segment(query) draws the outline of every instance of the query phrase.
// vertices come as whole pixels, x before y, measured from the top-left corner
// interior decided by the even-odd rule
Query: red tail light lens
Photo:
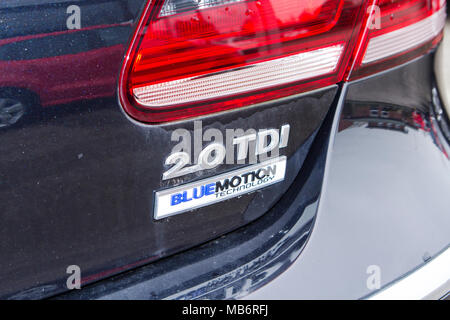
[[[437,44],[442,39],[442,32],[445,22],[445,0],[378,0],[377,5],[373,9],[372,22],[368,31],[367,36],[360,45],[364,48],[361,53],[356,62],[356,68],[352,74],[352,78],[356,78],[377,72],[403,63],[424,54]]]
[[[276,99],[372,74],[400,64],[426,53],[440,41],[445,20],[445,0],[152,0],[148,4],[135,34],[121,73],[119,94],[122,105],[129,115],[138,120],[149,123],[160,123],[193,117]]]
[[[166,122],[258,103],[333,84],[341,81],[350,59],[352,50],[358,35],[366,3],[362,0],[171,0],[160,1],[156,0],[149,3],[136,33],[121,74],[120,97],[123,106],[132,117],[148,123]]]

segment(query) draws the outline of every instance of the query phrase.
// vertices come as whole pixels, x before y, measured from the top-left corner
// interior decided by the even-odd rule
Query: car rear
[[[445,1],[395,1],[331,0],[315,1],[163,0],[159,1],[129,0],[52,2],[32,0],[27,2],[7,1],[0,5],[2,35],[0,41],[0,96],[1,112],[0,197],[2,204],[0,296],[4,298],[145,299],[316,298],[365,298],[446,251],[448,247],[450,174],[448,120],[434,72],[435,51],[442,39],[445,20]],[[373,265],[381,270],[380,285],[368,285]],[[72,272],[80,276],[78,287]]]

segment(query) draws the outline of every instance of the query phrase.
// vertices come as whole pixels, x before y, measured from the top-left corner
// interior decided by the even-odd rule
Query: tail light
[[[357,58],[356,67],[351,78],[356,78],[384,70],[403,63],[424,54],[437,44],[442,39],[442,32],[445,22],[446,13],[445,8],[445,0],[378,0],[377,5],[372,8],[373,11],[366,38],[359,44],[366,49],[361,51],[362,54]]]
[[[383,69],[403,61],[407,51],[409,57],[422,53],[437,41],[445,15],[443,0],[380,0],[381,18],[381,30],[368,30],[370,15],[367,10],[377,0],[151,0],[148,4],[138,26],[121,72],[119,96],[124,109],[134,118],[147,123],[167,122],[250,105],[288,96],[338,83],[354,69],[352,77],[360,76]],[[419,39],[408,33],[412,30],[420,31]]]
[[[349,50],[358,32],[358,16],[364,13],[362,0],[168,0],[164,1],[151,1],[141,22],[122,74],[122,103],[130,115],[137,119],[152,123],[170,121],[254,104],[337,83],[342,77],[350,57]]]

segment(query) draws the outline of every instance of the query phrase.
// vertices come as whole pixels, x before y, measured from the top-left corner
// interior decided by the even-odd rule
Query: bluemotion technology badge
[[[266,187],[284,180],[286,169],[286,157],[282,156],[264,162],[203,180],[163,191],[156,192],[155,197],[154,218],[157,220],[209,205],[255,191]]]

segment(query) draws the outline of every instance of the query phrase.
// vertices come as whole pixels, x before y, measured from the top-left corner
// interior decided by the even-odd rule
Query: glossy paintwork
[[[72,291],[54,298],[59,299],[228,299],[241,298],[279,276],[299,255],[309,237],[313,225],[322,183],[328,144],[333,116],[331,111],[312,144],[304,165],[287,192],[283,195],[278,203],[262,217],[248,225],[199,247],[156,262],[135,270],[86,287],[79,291]],[[299,160],[304,156],[298,151],[292,158]]]
[[[19,298],[42,298],[66,290],[66,270],[69,265],[81,266],[83,285],[200,244],[243,226],[260,217],[274,205],[288,188],[301,168],[315,135],[335,99],[337,85],[323,90],[267,104],[215,115],[203,119],[203,129],[214,128],[225,134],[227,129],[254,129],[279,128],[286,123],[291,125],[290,145],[281,152],[289,158],[286,178],[284,182],[245,196],[157,222],[152,219],[154,191],[216,175],[243,165],[225,165],[180,179],[161,181],[165,160],[177,142],[170,141],[174,129],[183,128],[193,133],[194,120],[162,126],[143,125],[127,118],[117,100],[114,73],[118,76],[131,28],[101,36],[97,34],[124,22],[133,27],[143,1],[91,1],[82,8],[82,30],[67,31],[65,24],[67,3],[46,1],[10,2],[0,7],[6,18],[2,22],[2,39],[0,44],[3,60],[0,65],[3,82],[0,94],[16,97],[28,105],[32,111],[26,121],[0,131],[0,200],[3,208],[0,212],[0,297]],[[85,43],[72,41],[72,36],[79,35],[83,40],[84,34],[90,34]],[[24,21],[26,16],[29,22],[17,32],[17,21]],[[44,39],[48,50],[41,50]]]
[[[170,138],[174,129],[183,128],[193,133],[194,120],[162,126],[145,126],[128,118],[117,101],[114,73],[118,74],[128,39],[144,1],[69,1],[85,6],[82,30],[68,32],[65,25],[67,2],[44,0],[5,0],[0,3],[0,35],[1,70],[5,70],[0,95],[14,96],[28,104],[33,111],[25,122],[0,131],[0,298],[44,298],[66,291],[67,265],[81,266],[84,290],[70,293],[60,298],[154,298],[241,297],[258,288],[249,298],[359,298],[371,293],[366,286],[368,265],[380,265],[383,286],[413,269],[448,245],[450,172],[448,143],[440,131],[441,120],[434,122],[432,110],[437,111],[438,92],[433,95],[432,55],[379,75],[350,84],[343,90],[337,86],[271,103],[202,118],[204,129],[252,129],[278,128],[285,124],[291,124],[291,142],[282,154],[288,156],[288,172],[285,182],[243,197],[158,222],[152,220],[153,195],[155,191],[219,174],[239,166],[224,166],[180,179],[162,182],[163,164],[175,144]],[[95,30],[85,49],[73,45],[64,35],[81,35]],[[123,25],[125,33],[110,33],[112,45],[96,35],[98,31]],[[94,285],[87,284],[141,266],[146,266]],[[335,135],[329,133],[336,106]],[[245,274],[247,278],[226,277],[227,273]],[[85,57],[93,55],[96,62],[86,64]],[[46,39],[49,50],[42,50],[41,39]],[[27,49],[40,56],[29,60]],[[248,263],[255,268],[244,269]]]
[[[350,84],[335,121],[336,134],[330,148],[325,179],[315,225],[310,239],[299,260],[276,280],[247,298],[251,299],[272,298],[287,299],[316,298],[351,299],[366,297],[376,292],[367,287],[369,266],[378,266],[380,271],[381,288],[404,276],[444,250],[450,243],[450,200],[448,196],[450,188],[450,176],[449,145],[435,120],[432,108],[432,66],[433,56],[429,55],[407,65],[369,79]]]
[[[317,299],[355,299],[367,297],[377,291],[367,288],[370,266],[380,267],[381,289],[416,269],[448,247],[450,224],[448,191],[450,187],[450,175],[449,146],[435,118],[435,103],[440,102],[433,84],[432,54],[394,70],[344,86],[336,112],[330,112],[329,117],[334,119],[324,124],[299,175],[291,188],[268,214],[248,226],[201,247],[123,275],[57,298],[137,299],[176,298]],[[262,236],[274,232],[273,226],[287,237],[279,236],[265,242],[255,237],[248,243],[248,236],[256,229]],[[246,255],[246,249],[257,241],[261,241],[257,257]],[[315,174],[309,174],[307,168],[313,164]],[[281,248],[290,254],[282,259]],[[306,199],[320,199],[310,205],[300,205],[311,203]],[[307,219],[317,213],[314,223]],[[166,271],[162,276],[157,271],[164,267]],[[241,281],[235,278],[236,272],[242,275]],[[296,244],[286,250],[286,243]],[[287,219],[291,219],[289,224],[280,226]],[[321,161],[326,156],[325,170]],[[237,265],[230,266],[237,259]],[[303,178],[307,183],[301,184]]]

